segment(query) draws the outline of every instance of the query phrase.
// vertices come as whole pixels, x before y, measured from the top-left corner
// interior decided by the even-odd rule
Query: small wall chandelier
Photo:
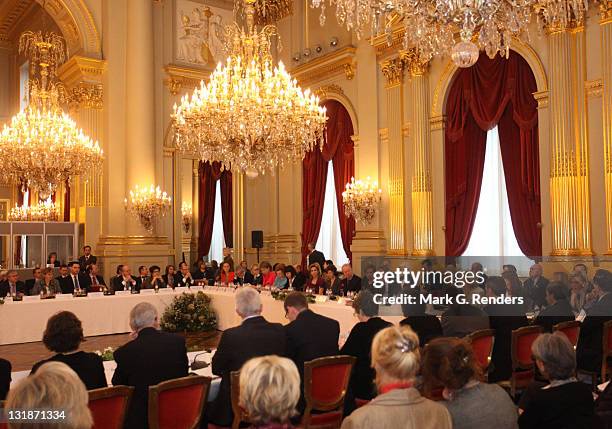
[[[64,183],[70,183],[70,179],[76,176],[95,173],[103,161],[103,154],[98,144],[88,137],[60,107],[60,102],[68,100],[64,86],[57,79],[56,70],[65,60],[67,55],[64,38],[54,33],[47,33],[26,31],[21,35],[19,43],[19,53],[29,56],[30,78],[28,107],[13,117],[9,125],[4,127],[0,135],[0,170],[3,181],[21,183],[24,189],[28,187],[37,192],[41,199],[46,199]]]
[[[153,233],[153,227],[159,217],[163,217],[171,207],[171,199],[166,192],[162,192],[159,186],[156,187],[152,185],[149,188],[145,187],[140,188],[137,184],[134,189],[130,191],[130,197],[124,199],[125,209],[137,217],[142,225],[149,233]]]
[[[49,198],[49,200],[42,202],[35,206],[16,206],[12,208],[8,216],[8,221],[28,221],[51,222],[55,222],[59,221],[59,208]]]
[[[173,117],[177,147],[184,152],[194,154],[202,161],[219,162],[227,169],[236,169],[249,173],[250,177],[304,158],[304,153],[321,143],[326,120],[325,108],[319,106],[319,99],[308,90],[303,91],[291,77],[281,62],[274,67],[271,51],[273,37],[279,38],[276,26],[268,25],[257,32],[254,21],[254,0],[245,0],[246,29],[241,28],[235,23],[225,29],[225,45],[230,54],[224,67],[220,64],[212,74],[207,85],[203,81],[190,98],[184,95],[179,106],[175,105]]]
[[[184,202],[182,205],[181,209],[183,228],[185,233],[189,232],[192,220],[192,208],[190,204]]]
[[[377,182],[372,182],[369,176],[365,181],[360,180],[356,180],[352,176],[351,182],[346,184],[346,187],[342,194],[344,208],[346,217],[353,216],[355,220],[365,225],[371,224],[376,214],[381,198],[382,190],[378,188]]]

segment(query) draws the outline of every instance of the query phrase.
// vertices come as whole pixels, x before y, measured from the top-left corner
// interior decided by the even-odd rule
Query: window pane
[[[217,179],[215,189],[215,207],[213,227],[210,250],[208,256],[209,261],[215,260],[219,262],[223,259],[223,249],[225,246],[223,225],[222,218],[221,196],[220,185],[220,181]]]

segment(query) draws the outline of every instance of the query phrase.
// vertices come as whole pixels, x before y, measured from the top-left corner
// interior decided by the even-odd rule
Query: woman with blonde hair
[[[239,405],[246,413],[253,429],[293,429],[289,419],[296,414],[296,406],[300,396],[300,379],[298,371],[292,360],[285,358],[271,355],[251,359],[245,363],[241,369],[239,378],[240,392]]]
[[[342,422],[342,429],[367,429],[371,428],[384,429],[448,429],[452,427],[450,414],[444,406],[421,396],[418,390],[413,386],[420,364],[419,338],[409,326],[393,326],[381,330],[374,338],[371,351],[371,358],[372,366],[376,372],[375,382],[379,395],[366,405],[356,410]]]
[[[35,424],[26,420],[9,422],[9,429],[41,428],[48,429],[90,429],[93,425],[93,420],[88,405],[88,394],[85,386],[76,373],[65,364],[60,362],[48,362],[41,366],[37,372],[19,382],[15,387],[10,390],[5,406],[5,413],[21,410],[49,410],[52,414],[55,410],[63,412],[64,418],[49,418],[45,423]]]

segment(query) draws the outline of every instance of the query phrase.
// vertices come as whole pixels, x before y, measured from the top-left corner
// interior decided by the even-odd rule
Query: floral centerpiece
[[[289,293],[291,293],[291,292],[287,290],[282,290],[276,289],[271,291],[271,295],[275,300],[284,301]],[[308,303],[315,303],[316,301],[315,295],[308,293],[310,294],[305,294]]]
[[[161,319],[160,326],[164,331],[182,334],[186,337],[187,347],[198,345],[210,336],[211,331],[215,331],[216,335],[217,320],[216,315],[211,306],[211,298],[207,295],[200,291],[196,293],[184,293],[174,298],[172,302],[165,310]]]
[[[114,349],[111,347],[105,347],[103,351],[97,350],[95,352],[97,355],[101,357],[103,361],[113,361],[114,359]]]

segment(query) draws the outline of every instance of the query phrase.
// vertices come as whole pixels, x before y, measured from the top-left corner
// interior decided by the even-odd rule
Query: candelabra
[[[187,203],[183,203],[181,209],[184,232],[187,233],[189,232],[192,220],[192,209],[191,205]]]
[[[51,222],[55,222],[59,221],[59,210],[52,201],[46,201],[34,206],[16,206],[12,208],[8,216],[9,221],[28,221]]]
[[[346,188],[342,195],[346,217],[353,216],[355,220],[365,225],[370,224],[374,218],[381,198],[382,190],[378,188],[377,182],[372,182],[369,176],[365,181],[357,180],[352,176],[351,182],[346,184]]]
[[[134,189],[130,191],[130,197],[124,199],[124,202],[126,210],[136,216],[144,227],[149,233],[153,233],[153,226],[159,217],[163,217],[171,206],[171,199],[166,192],[162,192],[159,186],[156,187],[152,185],[149,188],[145,187],[139,188],[137,184]]]

